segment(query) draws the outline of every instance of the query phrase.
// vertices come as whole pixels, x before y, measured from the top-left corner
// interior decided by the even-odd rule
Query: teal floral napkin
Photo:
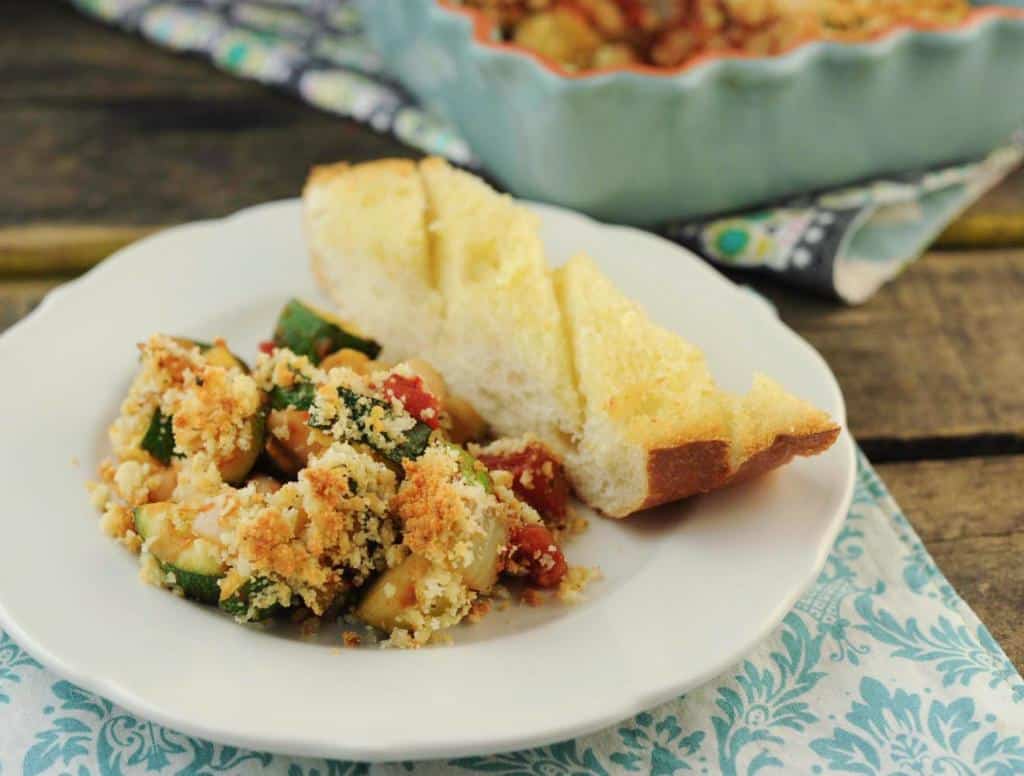
[[[665,225],[658,231],[721,266],[778,274],[784,281],[855,304],[864,301],[920,254],[953,218],[1004,177],[1024,156],[1021,143],[1012,143],[981,161],[960,162],[938,170],[914,171],[829,192],[798,196],[751,211]],[[288,89],[317,107],[358,120],[381,132],[389,132],[411,146],[470,167],[478,166],[469,147],[452,126],[424,111],[384,74],[379,61],[361,33],[358,14],[348,0],[71,0],[86,12],[141,34],[160,45],[205,56],[228,72]]]
[[[465,773],[542,775],[681,774],[858,774],[862,776],[1007,776],[1024,773],[1024,681],[985,628],[947,582],[865,458],[860,456],[853,504],[821,575],[771,635],[742,661],[707,685],[601,732],[572,741],[519,752],[446,761],[374,765],[256,753],[188,737],[136,717],[121,708],[50,673],[0,630],[0,775],[75,774],[155,774],[193,776],[222,773],[327,776]]]

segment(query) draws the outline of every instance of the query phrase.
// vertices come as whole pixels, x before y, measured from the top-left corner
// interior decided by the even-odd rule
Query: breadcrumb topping
[[[458,569],[469,565],[474,560],[472,536],[482,534],[484,530],[479,515],[491,505],[484,490],[463,481],[457,459],[447,447],[430,448],[419,460],[405,462],[405,478],[393,502],[393,509],[402,521],[405,545],[412,551],[448,568]]]
[[[162,403],[162,411],[173,418],[173,430],[176,451],[187,456],[203,451],[217,460],[226,460],[237,450],[248,451],[256,444],[251,423],[252,418],[261,409],[262,399],[254,378],[239,371],[207,365],[197,375],[193,374],[180,390],[167,392]]]

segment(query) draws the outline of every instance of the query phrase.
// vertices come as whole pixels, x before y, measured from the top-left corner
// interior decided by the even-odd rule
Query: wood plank
[[[4,88],[0,97],[0,145],[13,150],[5,170],[5,186],[0,187],[0,226],[75,224],[130,226],[163,225],[224,215],[252,204],[297,195],[311,165],[344,159],[356,161],[384,156],[410,155],[414,152],[391,137],[374,133],[361,125],[318,110],[263,85],[227,75],[199,58],[172,53],[86,18],[65,5],[24,1],[13,4],[17,34],[7,35],[0,51],[0,72],[4,72]]]
[[[36,0],[6,0],[4,4],[6,32],[0,51],[0,70],[5,76],[0,103],[40,104],[53,102],[84,103],[105,99],[144,98],[210,99],[260,96],[268,90],[256,83],[219,74],[202,58],[169,53],[135,35],[126,33],[77,11],[67,3],[40,2]]]
[[[0,107],[0,144],[17,150],[5,171],[5,185],[0,190],[0,226],[67,223],[142,226],[168,224],[225,215],[256,203],[297,196],[311,165],[346,159],[356,161],[384,156],[411,155],[411,151],[390,138],[366,131],[357,124],[309,109],[289,98],[269,92],[255,100],[111,100],[107,104],[73,107]]]
[[[1024,553],[1024,456],[930,462],[919,462],[879,465],[877,469],[947,579],[988,628],[1018,669],[1024,672],[1024,565],[1019,562]]]
[[[925,256],[863,306],[847,307],[814,298],[770,280],[757,280],[752,284],[774,301],[786,321],[822,353],[838,377],[847,400],[850,428],[873,460],[1024,451],[1024,392],[1020,388],[1024,367],[1024,306],[1019,301],[1024,295],[1024,250],[1009,251],[932,253]]]
[[[160,227],[140,227],[69,225],[64,227],[52,226],[0,227],[0,276],[29,275],[75,274],[88,269],[118,249],[158,229]]]
[[[919,535],[926,544],[1000,537],[1024,532],[1024,456],[1002,456],[986,458],[966,458],[955,461],[925,461],[885,464],[877,467],[896,500],[903,506]],[[1024,564],[1019,564],[1021,572],[1024,576]]]
[[[1024,246],[1024,168],[1020,168],[999,185],[974,204],[937,239],[936,248],[993,247]]]

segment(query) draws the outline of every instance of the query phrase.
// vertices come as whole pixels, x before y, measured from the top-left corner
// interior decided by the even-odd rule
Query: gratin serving
[[[100,481],[91,486],[103,530],[140,556],[142,579],[199,602],[218,606],[244,624],[285,616],[311,624],[339,616],[374,627],[388,646],[420,647],[463,619],[479,619],[490,607],[489,596],[508,592],[499,582],[514,577],[524,581],[527,602],[542,600],[541,590],[557,591],[560,599],[573,602],[595,570],[567,566],[559,538],[581,527],[567,512],[568,487],[559,457],[531,436],[474,444],[489,439],[486,425],[468,403],[450,394],[441,376],[426,362],[413,358],[391,366],[376,360],[381,347],[346,323],[294,299],[282,311],[272,341],[265,342],[251,369],[219,339],[207,343],[156,334],[140,345],[140,367],[109,433],[115,457],[100,464]],[[346,645],[359,643],[358,633],[347,632]]]

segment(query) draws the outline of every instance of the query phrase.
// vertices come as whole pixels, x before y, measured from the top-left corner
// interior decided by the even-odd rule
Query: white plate
[[[240,627],[214,610],[194,605],[137,581],[136,559],[101,534],[83,488],[107,448],[105,433],[136,366],[135,344],[155,330],[199,337],[226,336],[238,352],[252,355],[288,296],[318,297],[308,269],[297,201],[255,207],[225,220],[176,227],[126,248],[86,276],[49,296],[38,311],[0,338],[0,420],[0,476],[4,521],[0,553],[0,621],[17,641],[55,671],[137,713],[192,735],[267,751],[371,760],[449,757],[514,749],[560,740],[601,728],[698,685],[728,667],[776,625],[821,567],[850,502],[854,470],[854,450],[846,432],[829,452],[732,490],[671,505],[621,523],[594,518],[590,531],[566,549],[571,562],[600,565],[606,578],[589,589],[589,601],[575,607],[512,608],[455,630],[455,646],[410,652],[372,649],[339,650],[336,631],[306,643],[276,631]],[[656,320],[702,345],[723,385],[744,390],[755,370],[765,371],[844,422],[841,392],[823,360],[761,303],[673,244],[635,230],[607,227],[560,209],[539,206],[547,248],[558,263],[580,248],[588,250],[627,294],[643,302]]]

